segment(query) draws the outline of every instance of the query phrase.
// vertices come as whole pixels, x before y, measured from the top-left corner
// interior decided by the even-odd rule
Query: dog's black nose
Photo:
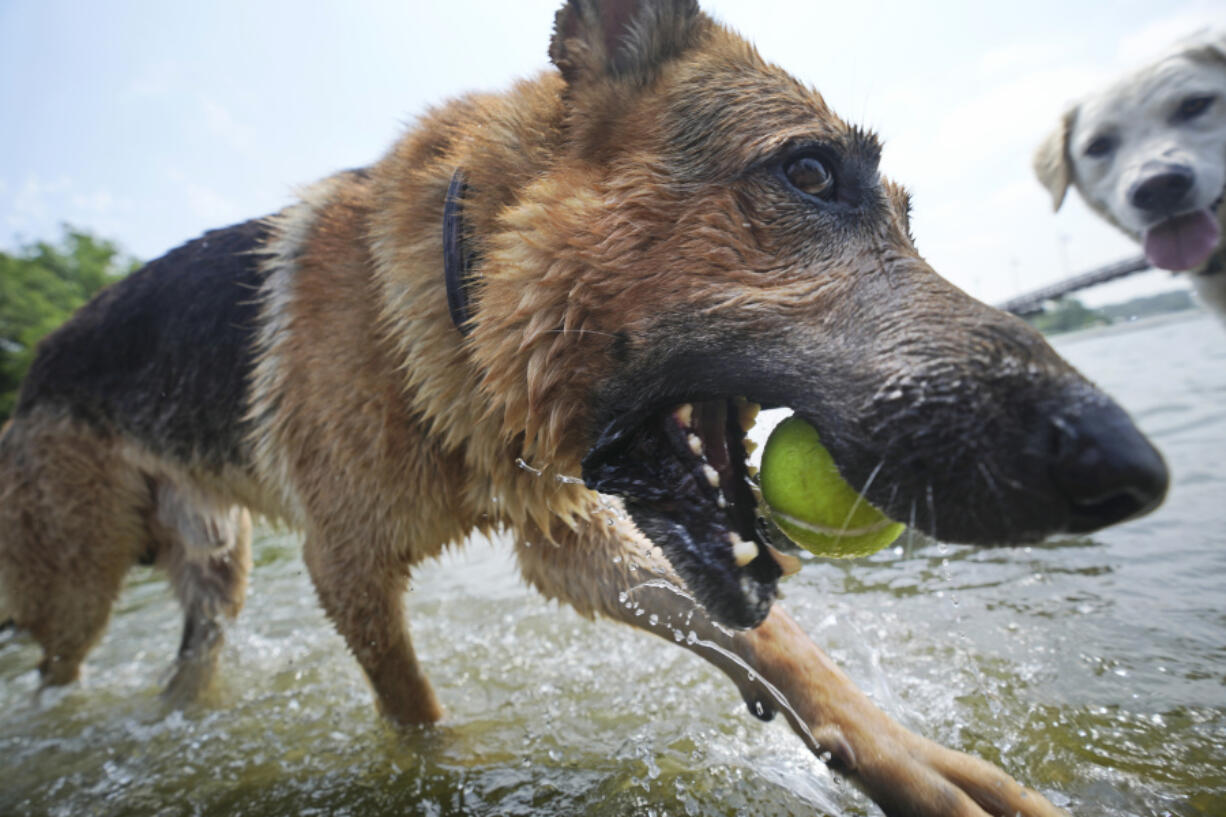
[[[1054,454],[1049,475],[1069,506],[1068,532],[1085,533],[1147,513],[1161,504],[1169,485],[1169,474],[1163,458],[1135,426],[1125,412],[1112,401],[1099,399],[1071,403],[1074,408],[1054,418]]]
[[[1179,208],[1181,203],[1195,184],[1195,176],[1192,170],[1186,166],[1164,164],[1150,171],[1147,167],[1147,174],[1129,189],[1129,200],[1134,207],[1145,212],[1151,213],[1174,214]]]

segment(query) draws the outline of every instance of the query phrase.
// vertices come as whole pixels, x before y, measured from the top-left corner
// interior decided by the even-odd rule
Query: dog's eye
[[[1115,141],[1111,137],[1101,136],[1096,138],[1088,144],[1084,151],[1085,155],[1096,158],[1101,158],[1113,150],[1115,146]]]
[[[835,194],[834,177],[827,165],[820,159],[811,155],[802,155],[787,162],[784,167],[785,174],[790,184],[804,194],[827,201],[833,199]]]
[[[1175,121],[1187,121],[1195,118],[1201,115],[1211,106],[1215,98],[1211,95],[1204,95],[1185,98],[1180,104],[1174,116]]]

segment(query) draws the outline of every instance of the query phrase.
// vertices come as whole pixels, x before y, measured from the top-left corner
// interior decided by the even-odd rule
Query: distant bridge
[[[1103,266],[1013,298],[998,305],[1000,309],[1022,316],[1037,314],[1043,312],[1045,303],[1065,296],[1072,293],[1150,269],[1151,265],[1143,255]]]

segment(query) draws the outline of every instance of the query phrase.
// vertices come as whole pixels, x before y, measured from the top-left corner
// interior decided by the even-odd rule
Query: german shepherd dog
[[[815,425],[847,478],[890,515],[950,542],[1016,545],[1055,533],[1091,531],[1154,509],[1169,482],[1164,462],[1119,407],[1085,381],[1025,324],[963,295],[922,261],[909,234],[907,193],[878,174],[879,142],[833,115],[822,99],[685,0],[570,0],[556,16],[550,71],[501,95],[470,95],[431,111],[376,164],[325,179],[276,216],[205,233],[107,289],[42,344],[0,445],[0,560],[4,613],[42,645],[45,684],[67,684],[102,631],[128,567],[149,560],[165,568],[185,611],[183,638],[167,694],[174,704],[193,700],[214,674],[224,621],[241,608],[250,561],[251,511],[303,530],[305,560],[320,601],[370,680],[380,712],[397,725],[436,721],[442,711],[411,647],[401,600],[413,566],[474,533],[510,532],[524,579],[547,596],[673,640],[723,669],[759,718],[781,712],[808,747],[893,815],[1055,815],[1060,811],[991,765],[914,736],[873,705],[774,602],[781,573],[796,562],[774,550],[759,523],[744,432],[755,406],[789,407]]]

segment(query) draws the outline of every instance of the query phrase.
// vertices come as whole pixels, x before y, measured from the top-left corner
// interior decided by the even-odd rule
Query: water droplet
[[[516,465],[521,469],[533,475],[538,477],[543,474],[543,469],[538,469],[532,466],[522,458],[517,458],[515,461]]]

